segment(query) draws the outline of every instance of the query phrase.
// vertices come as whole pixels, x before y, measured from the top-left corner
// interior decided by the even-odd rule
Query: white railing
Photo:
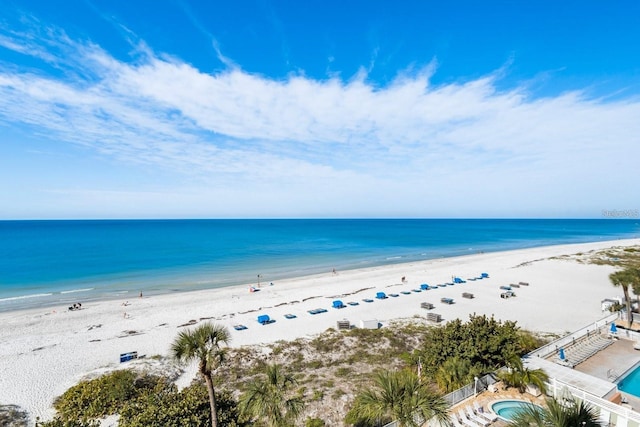
[[[539,357],[544,358],[557,352],[559,348],[565,347],[579,339],[594,333],[599,333],[600,330],[615,320],[619,317],[619,313],[611,313],[590,325],[582,328],[564,337],[555,340],[529,353],[526,357]]]
[[[636,412],[630,408],[624,407],[587,392],[555,378],[550,380],[551,384],[549,392],[552,392],[552,396],[557,399],[562,399],[564,397],[565,390],[571,394],[574,398],[581,400],[595,407],[606,410],[611,414],[615,414],[618,419],[616,424],[628,425],[625,423],[621,423],[620,417],[621,418],[634,423],[640,425],[640,413]]]

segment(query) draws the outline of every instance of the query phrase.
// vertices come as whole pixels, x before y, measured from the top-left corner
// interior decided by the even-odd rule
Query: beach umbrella
[[[615,323],[611,323],[610,331],[612,334],[616,334],[617,332],[617,327]]]
[[[564,360],[566,359],[565,354],[564,348],[560,348],[559,351],[559,358],[560,360]]]

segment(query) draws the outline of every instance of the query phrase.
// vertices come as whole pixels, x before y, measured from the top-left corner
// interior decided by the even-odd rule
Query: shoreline
[[[346,318],[357,326],[361,320],[377,320],[384,325],[393,320],[427,315],[419,303],[428,301],[435,305],[434,312],[442,315],[444,321],[460,318],[464,320],[472,313],[493,315],[500,320],[514,320],[521,328],[543,333],[564,334],[602,318],[600,300],[623,294],[609,283],[608,276],[616,268],[580,263],[574,260],[548,258],[614,247],[640,245],[640,239],[619,240],[539,247],[501,252],[487,252],[454,257],[385,265],[279,280],[272,286],[265,284],[256,292],[248,292],[250,284],[148,296],[128,295],[119,300],[105,300],[83,303],[81,310],[68,311],[66,307],[31,308],[0,313],[0,321],[4,324],[0,336],[0,404],[16,404],[27,410],[33,421],[37,415],[46,420],[53,415],[51,404],[55,398],[92,371],[120,367],[119,354],[132,351],[148,356],[167,354],[172,341],[184,326],[208,320],[227,326],[231,332],[233,347],[267,343],[316,335]],[[465,279],[478,276],[483,272],[489,273],[489,278],[421,292],[413,292],[423,283],[434,285],[450,282],[453,275]],[[531,285],[515,289],[516,298],[500,299],[500,286],[527,281]],[[359,304],[341,309],[331,308],[335,299]],[[257,322],[257,315],[268,314],[274,323],[263,326]],[[375,298],[377,292],[395,293],[399,296],[380,300]],[[190,381],[194,370],[187,370],[181,382]],[[312,315],[307,311],[322,307],[328,312]],[[441,304],[443,297],[454,298],[454,304]],[[239,332],[232,328],[238,323],[248,328]],[[475,294],[473,299],[461,298],[463,292]],[[297,318],[287,319],[284,314],[295,314]]]

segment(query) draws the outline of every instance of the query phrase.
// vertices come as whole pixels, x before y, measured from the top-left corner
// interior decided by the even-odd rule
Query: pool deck
[[[497,401],[504,400],[520,400],[543,406],[545,405],[544,400],[544,395],[538,396],[534,396],[528,393],[520,393],[517,389],[513,388],[505,389],[501,382],[496,384],[496,392],[485,391],[477,394],[477,396],[469,398],[457,404],[450,409],[450,414],[457,415],[459,409],[469,406],[473,408],[474,401],[477,401],[484,410],[492,412],[491,409],[491,405]],[[491,423],[491,427],[506,427],[510,423],[500,418],[496,421]]]
[[[617,340],[611,345],[575,367],[574,369],[600,379],[614,383],[629,370],[635,366],[640,360],[640,351],[633,348],[636,343],[634,341],[622,338]],[[627,399],[629,405],[636,411],[640,411],[640,397],[623,392],[621,392],[622,396]]]

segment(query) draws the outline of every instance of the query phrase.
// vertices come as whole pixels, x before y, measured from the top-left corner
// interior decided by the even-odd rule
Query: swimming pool
[[[531,407],[543,409],[539,406],[526,401],[518,400],[502,400],[494,403],[491,406],[492,411],[496,413],[499,417],[507,421],[511,421],[516,413],[527,407]]]
[[[635,396],[640,397],[640,364],[638,364],[619,379],[617,383],[617,386],[619,390],[630,394]]]

